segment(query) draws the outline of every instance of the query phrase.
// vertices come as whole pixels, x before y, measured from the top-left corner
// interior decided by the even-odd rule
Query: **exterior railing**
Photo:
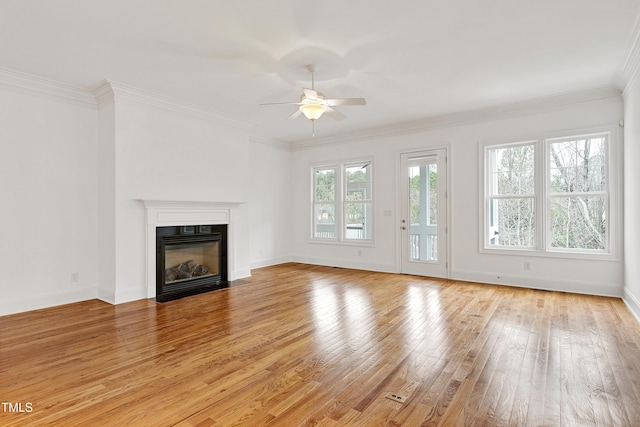
[[[315,237],[318,238],[336,238],[337,235],[336,230],[336,224],[316,224]],[[346,230],[345,239],[365,239],[364,224],[350,224],[346,226]]]

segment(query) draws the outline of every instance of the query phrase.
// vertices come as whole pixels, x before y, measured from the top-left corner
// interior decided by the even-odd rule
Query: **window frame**
[[[374,208],[375,191],[374,182],[374,163],[372,158],[359,158],[340,161],[319,163],[310,165],[310,192],[311,196],[310,211],[310,228],[309,241],[312,243],[319,243],[362,246],[374,246],[374,240],[375,221]],[[359,200],[354,203],[361,203],[369,206],[370,213],[366,227],[370,229],[370,234],[369,238],[348,238],[346,227],[346,206],[354,202],[347,199],[347,185],[346,172],[347,168],[367,164],[369,168],[369,181],[370,195],[368,199]],[[333,168],[336,172],[335,195],[335,225],[336,233],[335,237],[316,237],[316,206],[324,202],[316,200],[316,172],[322,170],[328,170]]]
[[[340,191],[339,184],[339,169],[337,165],[325,165],[323,166],[312,167],[311,172],[311,180],[312,192],[311,196],[312,200],[311,207],[311,216],[312,220],[311,237],[316,240],[327,241],[335,240],[339,234],[340,220],[340,212],[338,208],[339,204]],[[316,236],[316,214],[318,205],[333,205],[334,225],[335,229],[334,233],[336,237],[328,237]],[[317,200],[317,183],[316,176],[319,171],[328,171],[333,169],[335,178],[333,196],[333,201],[321,200]]]
[[[602,131],[604,132],[594,132],[562,137],[545,138],[544,142],[545,192],[545,220],[547,225],[545,228],[545,247],[547,251],[556,253],[607,255],[611,253],[612,242],[611,233],[611,177],[612,171],[610,163],[611,153],[611,142],[612,136],[610,132]],[[570,192],[564,193],[552,191],[551,164],[551,146],[554,142],[558,142],[575,140],[586,137],[594,138],[600,135],[605,135],[606,139],[605,160],[604,164],[605,168],[605,189],[601,191],[583,192]],[[560,247],[553,247],[551,209],[553,199],[563,197],[575,198],[588,195],[603,197],[606,208],[606,212],[609,217],[605,233],[605,248],[601,250],[593,249],[576,249]]]
[[[503,142],[479,144],[480,174],[480,216],[479,251],[483,253],[512,255],[553,257],[583,259],[619,260],[622,242],[620,229],[622,222],[621,189],[622,177],[622,153],[618,126],[604,126],[602,127],[553,133],[541,135],[536,138],[519,138],[517,142]],[[550,147],[553,142],[564,141],[587,137],[596,137],[600,135],[607,135],[605,170],[606,189],[597,195],[604,194],[607,211],[606,245],[604,250],[562,248],[552,247],[551,232],[551,199],[558,194],[551,192],[551,170]],[[492,149],[523,145],[533,142],[535,147],[534,184],[534,207],[535,243],[533,247],[490,246],[490,195],[489,181],[492,172],[489,153]]]
[[[518,142],[501,144],[486,146],[484,151],[485,163],[485,182],[484,193],[486,202],[484,211],[486,216],[485,229],[485,247],[492,249],[519,250],[531,250],[536,248],[540,241],[538,234],[539,230],[538,222],[539,214],[538,204],[536,195],[539,191],[539,186],[537,177],[539,174],[537,169],[539,153],[537,149],[537,140],[529,140]],[[491,192],[493,176],[492,168],[493,160],[489,154],[493,149],[501,149],[523,147],[532,146],[534,150],[534,184],[533,193],[521,194],[494,194]],[[489,245],[492,238],[492,220],[493,216],[492,205],[492,201],[503,200],[520,200],[523,199],[533,199],[534,222],[533,245],[527,246]]]

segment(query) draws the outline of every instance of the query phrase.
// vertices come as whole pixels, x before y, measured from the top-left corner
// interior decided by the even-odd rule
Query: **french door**
[[[400,154],[400,187],[399,192],[401,199],[400,215],[401,245],[401,273],[444,278],[448,277],[447,194],[447,154],[446,149],[437,149],[417,152],[405,153]]]

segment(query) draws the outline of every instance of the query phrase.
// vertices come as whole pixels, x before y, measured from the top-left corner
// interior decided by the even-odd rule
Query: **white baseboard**
[[[498,276],[494,274],[483,272],[454,270],[452,273],[452,279],[473,282],[520,287],[552,291],[557,291],[593,295],[615,297],[622,297],[623,291],[623,285],[612,283],[593,282],[562,280],[555,279],[513,275],[502,275]]]
[[[283,264],[291,261],[291,257],[287,256],[282,257],[252,261],[250,264],[250,269],[254,269],[266,267],[276,265]]]
[[[242,269],[238,270],[235,270],[228,273],[228,280],[231,281],[249,277],[251,277],[251,269]]]
[[[82,288],[52,293],[30,297],[10,300],[5,300],[0,302],[0,316],[35,310],[66,304],[89,300],[97,298],[97,292],[96,288]]]
[[[110,304],[115,305],[115,301],[116,301],[115,295],[113,292],[98,288],[97,293],[97,298],[101,300]]]
[[[142,287],[130,289],[120,290],[116,292],[109,291],[101,289],[98,289],[98,293],[97,298],[103,301],[114,305],[148,298],[147,289]]]
[[[307,264],[354,269],[390,273],[397,273],[395,264],[382,264],[341,259],[292,256],[290,261]]]
[[[147,294],[147,290],[141,286],[140,288],[130,289],[121,290],[116,293],[115,302],[117,304],[119,304],[139,300],[146,299],[148,298]]]
[[[640,323],[640,300],[630,293],[627,287],[624,287],[624,293],[623,300],[631,312]]]

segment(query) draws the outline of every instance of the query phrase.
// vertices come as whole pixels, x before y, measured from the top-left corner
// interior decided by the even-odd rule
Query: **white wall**
[[[537,108],[528,113],[521,111],[504,115],[498,112],[489,118],[484,116],[478,120],[467,120],[465,124],[450,124],[408,134],[380,137],[373,134],[354,142],[338,141],[329,145],[299,145],[292,155],[292,176],[295,177],[292,190],[292,252],[294,260],[318,264],[386,271],[399,271],[398,258],[399,220],[396,182],[399,151],[444,146],[450,146],[449,164],[451,175],[450,203],[451,207],[451,277],[457,279],[580,292],[621,296],[623,287],[623,269],[621,260],[601,261],[485,254],[479,252],[480,178],[479,142],[510,142],[537,137],[543,134],[603,126],[616,126],[623,115],[621,96],[609,96],[599,101],[579,102],[542,109]],[[310,165],[317,162],[374,157],[375,247],[359,247],[313,243],[309,242],[310,227]],[[524,260],[530,261],[531,271],[524,271]],[[392,211],[392,216],[383,216],[385,210]]]
[[[251,263],[251,269],[290,261],[291,205],[290,200],[291,172],[291,151],[289,147],[266,142],[261,142],[253,140],[250,146],[249,160],[244,171],[250,176],[248,205],[250,209],[250,217],[251,231],[250,235],[251,247],[250,255]]]
[[[139,199],[154,200],[233,202],[247,202],[249,177],[249,143],[246,131],[227,126],[189,112],[180,106],[171,106],[144,95],[134,95],[120,96],[116,86],[115,95],[114,139],[106,142],[114,147],[115,195],[113,218],[115,226],[115,239],[113,261],[106,271],[115,271],[113,277],[103,276],[107,280],[114,280],[114,284],[101,282],[100,297],[112,303],[119,303],[147,297],[146,262],[146,233],[145,210]],[[250,275],[248,206],[241,206],[234,217],[234,264],[229,272],[230,279]],[[247,164],[246,169],[237,166]],[[106,260],[112,254],[106,253]]]
[[[115,205],[116,200],[115,139],[115,105],[112,98],[109,101],[101,104],[98,109],[98,166],[97,170],[98,176],[98,233],[97,237],[98,255],[98,271],[97,294],[99,298],[108,301],[113,299],[116,292],[116,272],[115,268],[116,242]]]
[[[640,161],[640,74],[635,72],[635,76],[628,84],[624,93],[625,121],[624,131],[625,147],[624,155],[625,193],[625,284],[624,301],[640,321],[640,221],[640,191],[638,183],[640,179],[640,169],[638,165]]]
[[[98,206],[96,105],[49,95],[43,92],[24,90],[0,84],[0,180],[0,223],[3,229],[0,239],[0,315],[46,307],[95,297],[97,286],[97,252]],[[78,282],[71,281],[74,273],[78,274]]]
[[[146,270],[145,209],[137,199],[234,202],[244,202],[234,212],[234,252],[231,279],[249,275],[251,265],[260,266],[287,261],[289,253],[289,210],[290,149],[268,143],[249,142],[249,126],[226,120],[207,111],[116,85],[104,84],[94,94],[31,76],[2,71],[0,75],[0,171],[1,187],[0,221],[4,226],[0,247],[0,315],[8,314],[99,297],[107,302],[118,303],[147,297]],[[71,281],[74,273],[78,274],[78,282]]]

